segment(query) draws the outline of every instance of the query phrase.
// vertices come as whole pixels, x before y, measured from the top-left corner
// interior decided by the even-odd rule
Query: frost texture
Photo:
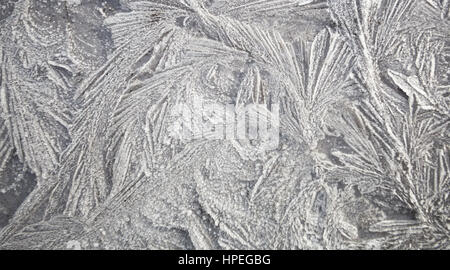
[[[0,248],[5,249],[450,249],[450,243],[450,148],[449,127],[450,105],[449,57],[450,43],[449,1],[429,0],[231,0],[64,1],[48,0],[5,0],[0,3],[0,65]],[[190,127],[191,141],[174,137],[174,123],[181,121],[174,112],[181,103],[196,115],[196,102],[200,99],[210,103],[233,106],[239,111],[250,105],[260,105],[255,117],[262,118],[270,114],[274,104],[280,104],[280,137],[277,149],[265,150],[263,138],[214,139],[198,132],[198,127],[213,124],[231,125],[212,111],[196,118]]]

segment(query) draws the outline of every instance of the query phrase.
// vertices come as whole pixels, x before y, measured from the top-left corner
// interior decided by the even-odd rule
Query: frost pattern
[[[0,232],[0,247],[6,249],[402,249],[446,249],[450,248],[449,177],[450,158],[449,131],[449,1],[429,0],[248,0],[185,0],[109,1],[98,7],[93,1],[64,1],[20,0],[13,4],[7,3],[8,13],[1,18],[0,164],[1,188],[9,171],[17,173],[17,163],[36,179],[36,185]],[[188,142],[172,137],[172,124],[179,120],[172,112],[182,103],[195,113],[195,102],[200,99],[241,109],[250,104],[258,104],[270,111],[273,103],[280,104],[280,143],[276,150],[264,150],[262,139],[213,140],[199,136]],[[194,121],[191,132],[196,135],[196,127],[214,123],[231,124],[207,113]]]

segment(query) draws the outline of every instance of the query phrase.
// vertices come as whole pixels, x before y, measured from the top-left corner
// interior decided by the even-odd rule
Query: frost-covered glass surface
[[[450,25],[448,0],[88,0],[0,0],[0,249],[450,249],[450,151],[449,123],[450,117]]]

